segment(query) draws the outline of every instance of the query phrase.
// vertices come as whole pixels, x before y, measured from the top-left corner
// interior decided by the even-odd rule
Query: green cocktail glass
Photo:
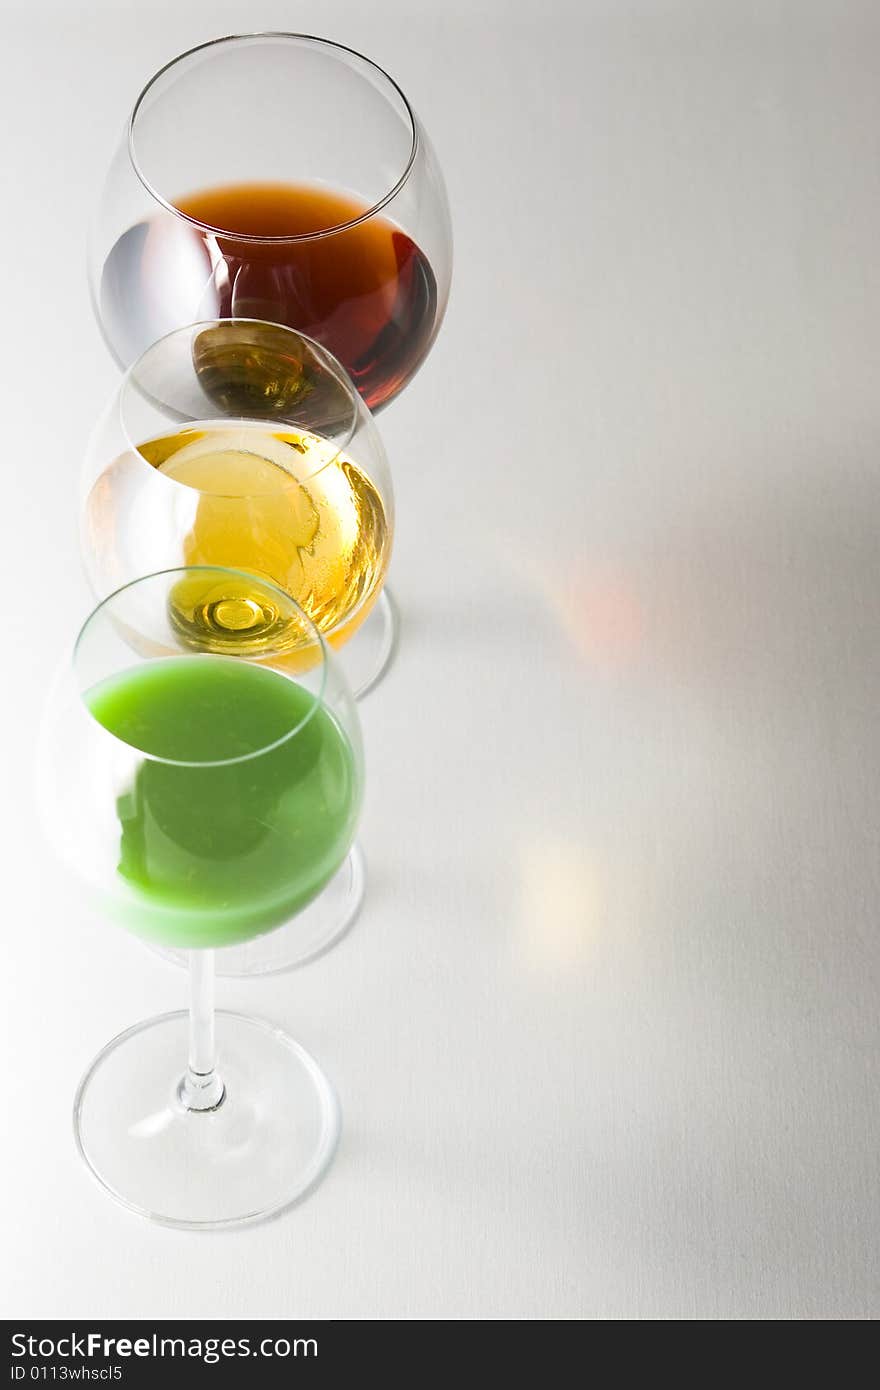
[[[128,585],[100,604],[80,632],[72,669],[56,684],[40,744],[40,799],[56,846],[113,919],[154,943],[188,952],[191,978],[190,1011],[149,1020],[122,1034],[100,1053],[82,1082],[75,1105],[77,1143],[92,1172],[113,1195],[137,1212],[172,1225],[215,1226],[239,1223],[275,1212],[311,1188],[331,1159],[338,1132],[338,1110],[332,1089],[309,1054],[275,1027],[213,1009],[213,950],[244,942],[286,924],[289,930],[339,869],[352,844],[361,801],[362,759],[355,702],[316,628],[288,595],[266,583],[265,606],[274,616],[270,638],[248,655],[209,654],[173,620],[180,585],[227,584],[236,572],[196,566],[152,575]]]

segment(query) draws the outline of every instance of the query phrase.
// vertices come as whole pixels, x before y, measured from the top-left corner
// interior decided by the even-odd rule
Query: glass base
[[[343,670],[349,686],[357,699],[363,698],[384,676],[394,657],[399,633],[399,622],[396,606],[387,589],[383,589],[371,612],[351,638],[336,650],[336,657]]]
[[[100,1184],[123,1205],[140,1215],[169,1226],[206,1229],[243,1224],[268,1217],[300,1199],[320,1180],[332,1160],[340,1130],[340,1113],[334,1090],[314,1060],[302,1047],[270,1023],[226,1011],[216,1012],[217,1069],[226,1087],[224,1100],[212,1111],[186,1111],[177,1094],[186,1065],[189,1015],[181,1011],[146,1020],[121,1033],[98,1054],[79,1086],[74,1105],[74,1131],[79,1152]]]
[[[318,897],[287,924],[243,943],[214,950],[216,975],[227,977],[247,977],[285,972],[310,962],[336,945],[354,924],[363,902],[366,877],[364,856],[358,845],[354,845],[343,864]],[[154,953],[183,969],[188,966],[188,952],[145,942]]]

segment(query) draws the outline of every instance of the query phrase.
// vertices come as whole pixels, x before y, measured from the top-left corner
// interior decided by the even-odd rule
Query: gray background
[[[561,5],[178,3],[4,7],[2,287],[4,856],[2,1310],[7,1316],[203,1316],[717,1318],[867,1317],[878,1313],[878,649],[880,374],[880,14],[858,3],[588,3]],[[165,1231],[126,1215],[86,1178],[70,1140],[69,1101],[86,1061],[119,1028],[184,1001],[183,977],[93,916],[43,848],[29,798],[33,743],[45,684],[88,604],[74,540],[76,476],[87,433],[116,379],[90,315],[84,272],[84,227],[123,119],[143,81],[176,51],[225,31],[300,27],[365,49],[402,81],[431,132],[448,179],[457,237],[454,294],[443,335],[418,380],[380,420],[397,478],[399,537],[392,575],[405,623],[396,669],[363,707],[370,773],[363,837],[372,879],[358,928],[329,956],[287,978],[222,984],[220,1002],[279,1020],[320,1058],[343,1097],[345,1138],[329,1178],[303,1206],[264,1227],[212,1236]]]

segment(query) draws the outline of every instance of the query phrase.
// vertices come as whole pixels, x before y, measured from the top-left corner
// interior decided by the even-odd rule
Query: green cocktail
[[[145,937],[176,948],[220,947],[243,941],[284,923],[319,893],[340,865],[351,843],[359,807],[359,778],[351,746],[335,719],[313,694],[275,670],[231,658],[205,655],[154,660],[103,681],[88,692],[87,703],[94,717],[117,738],[146,754],[115,803],[120,829],[118,876],[123,889],[114,902],[124,923]]]

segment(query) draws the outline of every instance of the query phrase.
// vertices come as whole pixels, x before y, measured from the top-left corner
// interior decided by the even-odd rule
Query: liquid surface
[[[103,269],[100,297],[104,326],[114,348],[126,364],[170,329],[202,319],[236,317],[279,323],[302,331],[328,348],[342,363],[370,408],[376,410],[396,395],[418,368],[432,342],[438,312],[436,279],[424,254],[410,237],[379,213],[354,226],[344,226],[368,211],[366,204],[347,194],[313,186],[279,183],[243,183],[195,191],[176,198],[176,207],[188,217],[220,231],[206,231],[167,212],[127,230],[112,249]],[[247,241],[243,237],[297,237],[318,232],[330,234],[303,241]]]
[[[93,687],[87,698],[92,714],[108,731],[145,753],[195,764],[184,766],[144,759],[115,802],[119,833],[118,873],[130,891],[120,900],[123,922],[144,936],[178,948],[218,947],[249,939],[290,919],[324,887],[343,861],[353,834],[360,797],[352,747],[329,711],[302,687],[271,669],[206,655],[154,660]],[[244,757],[245,761],[210,765],[217,760]]]
[[[290,430],[275,431],[254,425],[222,425],[183,430],[142,444],[138,452],[161,473],[198,493],[193,519],[183,542],[182,562],[189,566],[214,565],[249,570],[288,591],[322,632],[345,640],[367,615],[384,579],[392,543],[385,510],[376,488],[355,463],[318,435]],[[205,580],[184,581],[173,599],[178,627],[218,640],[215,650],[259,651],[260,641],[276,640],[273,614],[266,611],[265,589],[237,584],[227,597],[235,602],[223,607],[223,594],[212,594],[213,609],[207,614]]]

